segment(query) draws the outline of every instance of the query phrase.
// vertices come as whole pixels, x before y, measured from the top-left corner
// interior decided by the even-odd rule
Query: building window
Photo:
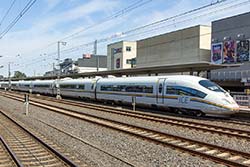
[[[131,67],[134,67],[136,64],[136,58],[131,58],[133,59],[126,59],[126,64],[131,64]]]
[[[120,68],[120,58],[116,59],[116,67],[117,69]]]
[[[130,52],[131,51],[131,47],[129,46],[127,46],[126,49],[126,51]]]

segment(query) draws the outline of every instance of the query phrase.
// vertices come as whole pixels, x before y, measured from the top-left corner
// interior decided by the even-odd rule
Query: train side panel
[[[94,100],[94,90],[91,89],[93,83],[91,79],[77,79],[75,80],[61,81],[60,84],[60,91],[62,96],[65,96],[79,98],[93,98]]]
[[[115,78],[110,81],[112,79],[101,79],[97,84],[97,99],[99,100],[114,101],[120,103],[132,103],[134,99],[135,100],[137,104],[150,105],[148,106],[155,105],[156,105],[156,87],[157,79],[155,78],[151,78],[151,79],[143,77],[136,77],[134,78]],[[145,79],[147,79],[146,81],[145,83]]]

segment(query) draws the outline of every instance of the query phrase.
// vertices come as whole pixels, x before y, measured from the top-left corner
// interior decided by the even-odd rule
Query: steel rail
[[[6,141],[5,141],[1,135],[0,134],[0,139],[6,149],[14,161],[17,166],[20,167],[25,167],[23,165],[12,150],[8,145]]]
[[[46,148],[49,150],[64,162],[71,167],[77,167],[77,165],[59,152],[43,141],[38,137],[32,133],[27,129],[19,124],[19,123],[8,115],[4,111],[0,109],[0,113],[1,113],[7,118],[29,135],[36,140]]]
[[[83,107],[100,111],[105,112],[121,115],[149,121],[153,121],[157,123],[169,124],[170,125],[175,126],[179,126],[185,128],[193,129],[202,131],[226,135],[244,139],[250,140],[250,131],[232,128],[223,127],[221,126],[202,123],[195,122],[191,121],[181,120],[173,118],[165,118],[158,116],[153,116],[151,115],[138,112],[133,112],[125,110],[117,109],[122,112],[115,111],[118,110],[110,107],[107,109],[105,105],[105,107],[99,106],[93,106],[95,107],[89,106],[84,104],[84,105],[77,103],[65,101],[57,100],[52,100],[54,102],[81,107]],[[43,98],[37,98],[40,99],[52,101],[49,99]],[[65,107],[59,107],[59,106],[56,108],[65,109]],[[68,109],[69,110],[73,112],[76,110]],[[37,99],[33,99],[31,100],[38,101]],[[9,95],[10,96],[16,97],[17,96]]]
[[[64,104],[65,104],[92,109],[115,114],[132,117],[139,119],[154,121],[154,122],[168,124],[175,126],[180,126],[186,128],[192,128],[197,130],[206,131],[214,133],[217,133],[235,137],[242,138],[250,140],[250,131],[239,129],[223,127],[221,126],[195,122],[191,121],[182,120],[173,118],[166,118],[154,115],[138,112],[131,112],[130,110],[118,109],[104,106],[95,106],[84,104],[77,103],[63,100],[54,100],[56,99],[50,100],[51,101]],[[49,100],[44,98],[41,99],[45,100]],[[120,111],[122,112],[117,112]]]
[[[178,136],[168,134],[150,129],[142,127],[131,125],[117,121],[105,118],[102,118],[77,111],[71,111],[68,109],[60,109],[59,107],[51,106],[45,103],[31,101],[30,104],[55,112],[68,116],[96,124],[109,128],[141,138],[145,139],[149,141],[164,145],[179,150],[188,152],[192,154],[200,156],[214,161],[220,163],[231,166],[244,167],[250,167],[250,154],[245,152],[235,150],[211,144],[206,143],[199,141]]]

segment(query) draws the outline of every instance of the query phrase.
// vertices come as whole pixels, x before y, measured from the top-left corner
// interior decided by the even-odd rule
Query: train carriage
[[[91,79],[68,79],[66,80],[62,80],[59,82],[60,88],[60,94],[63,96],[73,97],[82,98],[89,98],[94,99],[94,89],[92,89],[93,82],[96,82]]]
[[[176,104],[180,110],[184,112],[195,112],[195,114],[220,115],[224,115],[231,114],[235,113],[235,111],[239,110],[239,107],[230,95],[224,90],[216,84],[206,79],[198,77],[190,76],[169,76],[166,85],[167,85],[166,92],[167,97],[172,94],[177,99],[175,100]],[[172,107],[175,103],[172,101],[171,103],[165,104]]]
[[[200,77],[181,75],[174,75],[172,76],[156,76],[144,77],[110,78],[80,79],[70,79],[72,78],[62,79],[58,82],[56,80],[34,81],[21,81],[13,82],[13,87],[16,86],[18,90],[27,92],[32,90],[32,92],[44,94],[50,94],[55,95],[57,92],[57,86],[60,85],[60,94],[63,96],[67,96],[79,98],[87,98],[102,101],[110,101],[119,103],[130,104],[134,102],[138,105],[171,109],[175,111],[198,115],[229,115],[233,114],[239,110],[239,107],[230,95],[224,90],[216,84],[206,79]],[[4,88],[4,87],[8,86],[8,82],[0,82],[0,87]]]
[[[101,100],[105,100],[118,102],[123,103],[132,103],[134,97],[137,105],[145,105],[149,106],[158,107],[176,110],[190,114],[201,115],[205,114],[214,115],[223,115],[232,114],[239,109],[238,105],[234,101],[232,97],[225,91],[222,88],[208,80],[199,77],[191,76],[185,76],[183,75],[179,76],[172,76],[150,77],[143,77],[121,78],[108,79],[101,79],[97,84],[97,99]]]
[[[31,89],[31,82],[33,81],[19,81],[18,86],[18,90],[26,92],[29,92]]]
[[[19,88],[19,81],[11,81],[11,89],[14,90],[18,90]]]
[[[54,92],[54,84],[55,86],[54,82],[56,81],[50,80],[34,80],[36,81],[32,81],[30,84],[30,89],[29,91],[33,93],[37,93],[44,94],[52,95],[56,94]]]
[[[0,88],[3,89],[7,89],[9,87],[9,83],[4,81],[1,81],[0,84]]]
[[[111,78],[113,79],[107,78],[101,79],[97,82],[96,93],[96,98],[99,100],[113,101],[121,103],[132,103],[133,99],[136,100],[136,104],[153,105],[157,104],[156,103],[156,96],[155,98],[156,90],[156,83],[158,79],[156,78],[151,78],[149,81],[147,77],[143,78]]]

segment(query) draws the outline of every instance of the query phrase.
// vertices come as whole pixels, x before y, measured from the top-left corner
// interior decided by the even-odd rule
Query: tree
[[[26,74],[19,71],[15,71],[14,73],[14,77],[12,78],[26,78]]]

